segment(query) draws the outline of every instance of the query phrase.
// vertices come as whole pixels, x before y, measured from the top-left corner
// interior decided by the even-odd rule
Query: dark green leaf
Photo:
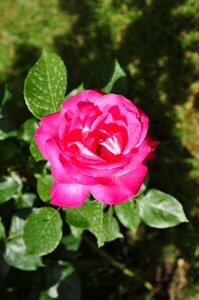
[[[41,176],[37,178],[37,191],[41,200],[45,202],[49,202],[50,198],[50,189],[54,181],[52,175],[48,174]]]
[[[153,189],[148,192],[141,200],[137,201],[139,213],[140,216],[146,224],[152,227],[159,228],[164,228],[171,227],[183,222],[188,222],[188,221],[184,213],[182,205],[173,197],[158,190]]]
[[[0,239],[4,239],[5,237],[5,230],[2,220],[1,216],[0,219]]]
[[[23,220],[16,216],[13,216],[10,229],[8,241],[6,244],[5,252],[4,257],[6,261],[10,266],[23,270],[35,270],[39,267],[43,265],[40,257],[38,256],[26,256],[25,253],[25,248],[24,243],[22,237],[23,228],[24,224],[24,220]]]
[[[116,93],[125,94],[126,90],[126,75],[124,71],[122,69],[117,61],[114,61],[112,64],[99,68],[94,72],[91,75],[87,83],[86,84],[86,88],[100,89],[106,93]]]
[[[38,123],[34,120],[36,119],[29,119],[25,121],[22,125],[19,131],[18,136],[19,139],[24,141],[28,143],[32,143],[31,142],[33,138],[34,133],[38,126]]]
[[[15,158],[17,158],[17,156],[20,152],[20,150],[15,143],[9,140],[3,140],[5,141],[0,141],[0,162],[1,168],[4,164],[5,165],[7,166],[8,162],[9,161]],[[13,160],[12,162],[12,167],[13,165]]]
[[[118,218],[122,225],[135,232],[140,223],[140,218],[135,204],[133,200],[128,200],[124,202],[119,204],[114,205],[115,211]]]
[[[9,118],[5,117],[0,117],[0,141],[5,140],[5,139],[17,136],[17,130],[16,132],[15,127],[13,123]]]
[[[28,208],[32,207],[36,198],[36,194],[32,193],[25,193],[23,194],[19,194],[18,197],[15,198],[15,201],[18,208]]]
[[[81,228],[87,229],[96,236],[98,243],[98,247],[103,246],[104,242],[113,240],[122,236],[119,229],[119,226],[116,219],[112,215],[111,211],[106,212],[105,214],[104,209],[105,205],[95,200],[94,201],[86,202],[81,206],[77,208],[66,208],[66,222],[70,225],[75,226]]]
[[[15,194],[20,186],[19,182],[16,181],[13,177],[9,176],[0,176],[0,203],[2,203],[7,201],[11,199]]]
[[[66,209],[66,213],[65,217],[66,221],[68,224],[76,227],[85,229],[89,227],[89,224],[84,213],[85,213],[85,208],[84,210],[85,204],[80,207],[72,208],[73,209],[69,208]]]
[[[48,300],[52,299],[67,300],[80,300],[81,298],[81,290],[79,278],[76,273],[74,269],[70,264],[65,262],[59,261],[59,263],[50,268],[48,268],[47,282],[50,287],[47,291],[42,291],[39,300]]]
[[[60,57],[53,53],[45,51],[43,51],[41,56],[37,63],[32,67],[27,76],[25,81],[24,92],[25,100],[27,105],[29,109],[35,117],[40,118],[45,115],[56,112],[60,109],[61,104],[62,104],[65,97],[67,78],[66,69],[64,64]]]
[[[80,245],[81,240],[80,236],[79,238],[74,236],[74,235],[71,234],[63,237],[61,242],[63,243],[61,244],[64,244],[67,250],[72,251],[77,251]]]
[[[58,212],[54,209],[50,207],[43,207],[45,208],[40,208],[34,211],[29,216],[25,222],[24,229],[23,238],[25,243],[26,251],[27,255],[44,255],[49,253],[53,251],[58,245],[61,239],[62,235],[62,221]]]
[[[30,145],[30,151],[33,157],[36,161],[45,160],[45,159],[42,155],[38,148],[34,139],[33,139]]]
[[[6,105],[10,100],[12,98],[12,94],[9,90],[6,84],[5,88],[3,98],[0,99],[0,116],[5,115],[6,115],[6,110],[5,112],[6,108],[5,110]]]

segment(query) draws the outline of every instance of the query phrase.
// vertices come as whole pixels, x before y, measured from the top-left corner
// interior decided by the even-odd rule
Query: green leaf
[[[37,63],[31,68],[25,80],[24,93],[26,104],[29,109],[34,116],[40,119],[42,116],[59,111],[60,107],[64,100],[65,96],[67,81],[67,77],[66,68],[63,62],[60,57],[55,54],[51,52],[43,51],[41,56]]]
[[[71,234],[63,237],[61,242],[63,243],[67,250],[72,251],[77,251],[79,248],[81,241],[81,237],[78,237],[80,238],[74,236],[74,235]]]
[[[17,136],[17,130],[16,132],[15,127],[13,123],[9,118],[5,117],[0,117],[0,141],[5,140],[5,139]]]
[[[6,109],[6,104],[9,102],[12,97],[12,94],[9,90],[6,84],[5,87],[3,98],[0,98],[0,116],[5,115],[7,114],[6,110],[5,107]]]
[[[144,181],[141,186],[140,190],[138,192],[135,196],[137,198],[139,198],[141,195],[142,197],[142,195],[146,190],[148,185],[149,179],[149,172],[148,172],[144,180]]]
[[[171,227],[183,222],[188,222],[188,221],[184,213],[182,205],[173,197],[170,195],[162,192],[158,190],[152,189],[144,196],[141,200],[137,201],[139,213],[140,216],[146,224],[152,227],[159,228],[166,228]]]
[[[26,256],[25,253],[25,246],[22,237],[23,228],[24,224],[24,220],[23,220],[16,216],[13,216],[12,219],[11,226],[9,234],[8,241],[6,244],[5,252],[4,254],[4,258],[8,264],[9,265],[18,269],[23,270],[29,271],[32,270],[36,270],[38,267],[43,266],[41,259],[39,256]]]
[[[133,200],[128,200],[124,202],[119,204],[114,205],[115,212],[118,218],[122,225],[131,230],[134,232],[136,232],[141,220],[138,214],[137,208]]]
[[[84,90],[84,87],[82,83],[81,85],[80,85],[76,88],[71,91],[66,95],[66,99],[70,98],[71,97]]]
[[[5,230],[2,220],[1,216],[0,219],[0,239],[4,239],[5,237]]]
[[[45,159],[42,155],[38,148],[34,139],[33,139],[30,145],[30,151],[33,157],[36,161],[45,160]]]
[[[13,142],[9,140],[3,140],[5,141],[0,141],[0,163],[1,167],[4,166],[8,166],[8,161],[11,161],[12,159],[12,167],[14,163],[13,160],[16,159],[18,154],[21,153],[21,149]]]
[[[103,246],[106,241],[111,241],[117,238],[122,237],[117,220],[113,217],[111,209],[105,214],[104,209],[105,205],[96,200],[92,201],[86,202],[81,206],[77,208],[66,208],[66,222],[70,225],[89,230],[92,233],[96,236],[99,247]]]
[[[82,233],[84,232],[84,229],[70,225],[71,234],[76,238],[79,239],[82,237]]]
[[[104,215],[103,224],[103,231],[104,239],[103,237],[101,242],[103,246],[104,242],[106,242],[115,240],[117,238],[122,237],[122,235],[120,232],[120,230],[119,225],[117,221],[113,216],[113,206],[110,206],[107,213]],[[99,242],[98,240],[98,244],[100,244]]]
[[[19,131],[18,135],[18,139],[22,140],[28,143],[32,143],[31,142],[33,138],[34,133],[38,126],[38,124],[35,119],[29,119],[25,121],[22,125]]]
[[[50,198],[50,189],[53,184],[54,180],[52,176],[53,175],[47,174],[42,176],[41,176],[37,178],[37,191],[41,200],[45,202],[49,202]]]
[[[40,208],[34,211],[29,216],[25,222],[24,228],[23,237],[25,243],[26,251],[27,255],[45,255],[53,251],[58,245],[61,239],[62,235],[62,221],[60,216],[58,212],[54,209],[50,207],[43,207],[45,208]]]
[[[15,197],[15,202],[18,208],[28,208],[32,207],[36,198],[36,194],[32,193],[25,193],[23,194],[19,194],[18,197]]]
[[[59,260],[58,264],[52,266],[52,267],[48,268],[48,273],[46,277],[45,278],[49,287],[47,291],[42,291],[40,295],[39,300],[48,300],[52,299],[67,300],[80,300],[81,298],[81,290],[80,281],[78,276],[73,267],[69,263],[60,261]]]
[[[91,88],[95,89],[97,88],[101,90],[106,93],[116,93],[125,94],[127,85],[126,82],[126,75],[124,71],[122,69],[117,60],[116,59],[113,63],[103,67],[99,68],[94,72],[91,75],[87,83],[86,84],[86,88]]]
[[[85,229],[89,227],[89,224],[86,218],[85,213],[85,209],[86,205],[85,204],[79,207],[73,208],[67,208],[66,210],[65,219],[68,224],[73,226],[76,227],[80,228]]]
[[[0,204],[5,202],[11,199],[15,194],[20,186],[19,182],[16,181],[13,177],[9,176],[0,176]]]

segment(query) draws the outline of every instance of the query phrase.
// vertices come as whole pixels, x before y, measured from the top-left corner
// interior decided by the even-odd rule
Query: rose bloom
[[[73,96],[64,102],[60,111],[43,117],[40,122],[40,126],[36,131],[34,137],[38,147],[43,155],[50,163],[53,177],[55,181],[50,191],[51,197],[51,204],[59,206],[75,207],[82,205],[90,192],[96,200],[109,204],[115,204],[120,203],[136,195],[140,188],[147,172],[147,168],[145,163],[148,159],[153,157],[154,150],[158,143],[150,138],[147,134],[148,126],[148,118],[144,112],[129,100],[123,96],[115,94],[106,94],[96,90],[85,90]]]

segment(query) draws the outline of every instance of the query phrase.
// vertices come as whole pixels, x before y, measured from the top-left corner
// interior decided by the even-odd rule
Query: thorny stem
[[[133,277],[144,286],[147,290],[152,291],[154,289],[152,285],[149,281],[146,281],[139,275],[134,271],[123,264],[124,263],[119,262],[116,260],[110,255],[103,250],[97,247],[91,240],[84,236],[83,238],[87,245],[98,254],[112,265],[123,272],[123,274],[124,274],[129,277]]]

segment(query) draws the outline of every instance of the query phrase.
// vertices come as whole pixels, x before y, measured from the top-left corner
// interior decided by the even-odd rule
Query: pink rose
[[[35,132],[35,140],[43,156],[50,162],[53,176],[55,181],[51,189],[51,203],[55,205],[73,207],[80,206],[85,200],[89,193],[93,195],[95,199],[108,204],[116,204],[124,201],[134,196],[139,190],[147,172],[147,168],[144,163],[153,156],[154,150],[158,143],[154,141],[147,135],[148,125],[148,118],[144,112],[134,104],[123,96],[115,94],[106,94],[92,89],[81,92],[65,101],[62,106],[60,112],[55,113],[45,116],[41,119],[39,128]]]

